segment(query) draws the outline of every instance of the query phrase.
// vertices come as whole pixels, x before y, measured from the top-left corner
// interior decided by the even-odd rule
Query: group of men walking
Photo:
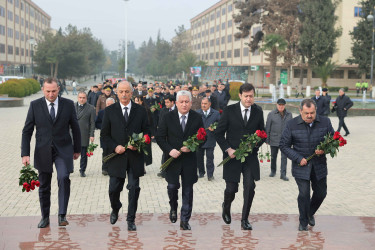
[[[242,175],[243,189],[243,203],[241,225],[242,230],[252,230],[252,226],[248,219],[255,193],[255,184],[260,178],[258,151],[264,141],[258,144],[243,162],[235,159],[235,152],[244,136],[253,134],[258,130],[266,130],[268,135],[267,143],[271,146],[272,160],[271,177],[275,176],[277,152],[280,148],[282,155],[281,179],[288,180],[286,173],[286,157],[292,160],[292,173],[296,180],[299,190],[298,204],[300,213],[300,223],[299,230],[307,230],[307,223],[313,226],[315,222],[313,216],[326,196],[326,182],[327,168],[325,154],[315,149],[325,135],[333,132],[330,120],[323,115],[317,115],[319,108],[316,101],[308,99],[302,101],[300,108],[300,116],[293,118],[290,112],[285,109],[285,99],[278,100],[276,110],[269,113],[265,127],[262,108],[255,104],[255,87],[251,84],[243,84],[239,90],[239,102],[228,106],[227,90],[225,84],[219,84],[218,90],[192,87],[187,91],[183,85],[176,94],[174,86],[163,86],[156,84],[145,89],[142,82],[135,91],[131,83],[123,81],[114,86],[100,86],[105,92],[99,96],[93,87],[89,95],[84,92],[78,92],[78,103],[57,96],[59,88],[56,79],[48,78],[43,85],[44,97],[31,102],[22,135],[22,161],[25,165],[30,163],[30,141],[35,126],[36,130],[36,142],[34,158],[34,166],[39,172],[40,187],[39,194],[42,217],[38,227],[42,228],[49,225],[51,179],[54,163],[56,168],[59,187],[59,226],[67,226],[66,215],[70,191],[70,175],[73,171],[73,159],[78,159],[81,154],[80,176],[84,177],[87,164],[86,152],[88,144],[94,140],[94,132],[95,122],[101,130],[100,137],[104,156],[114,153],[118,154],[106,163],[105,170],[109,177],[109,198],[111,205],[110,224],[116,224],[122,204],[120,197],[127,177],[128,201],[127,225],[129,231],[136,231],[135,219],[140,191],[140,179],[145,173],[146,156],[132,146],[127,146],[131,135],[141,133],[151,135],[163,152],[163,161],[174,158],[165,172],[170,208],[169,219],[174,224],[178,219],[178,190],[182,186],[182,201],[180,217],[180,229],[191,230],[189,222],[192,213],[194,184],[207,173],[208,180],[213,181],[213,153],[216,141],[223,152],[223,156],[232,158],[223,166],[223,178],[226,184],[222,206],[222,216],[225,223],[231,224],[231,204],[235,198]],[[197,152],[192,152],[182,143],[198,132],[199,127],[207,129],[207,139]],[[314,152],[322,156],[307,163],[306,158]],[[311,200],[309,185],[311,180],[314,193]],[[219,122],[215,131],[211,126],[214,122]],[[207,157],[206,170],[204,166],[204,153]],[[219,110],[212,108],[214,101]],[[96,109],[89,103],[94,103],[96,98]],[[337,100],[334,108],[340,109]],[[194,106],[194,102],[199,101],[200,105]]]

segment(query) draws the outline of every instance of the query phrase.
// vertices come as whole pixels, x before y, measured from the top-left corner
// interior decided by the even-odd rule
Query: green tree
[[[178,66],[180,70],[181,71],[185,72],[188,77],[188,79],[191,79],[190,68],[190,67],[197,66],[197,55],[191,52],[187,51],[184,51],[178,58]]]
[[[322,65],[315,66],[313,69],[314,73],[321,79],[322,83],[321,87],[327,87],[327,82],[330,76],[338,67],[338,65],[337,65],[329,59],[327,62]]]
[[[340,2],[339,0],[305,0],[300,2],[300,10],[301,32],[299,44],[299,50],[303,57],[307,58],[308,68],[308,72],[307,85],[311,85],[312,67],[324,65],[333,55],[337,51],[336,39],[341,36],[342,32],[341,28],[335,27],[338,18],[335,14],[335,10]]]
[[[353,41],[353,45],[351,49],[352,55],[347,61],[350,64],[358,64],[358,73],[363,74],[369,74],[371,71],[371,60],[372,40],[372,22],[367,21],[367,17],[370,13],[372,16],[373,9],[375,5],[375,0],[362,0],[359,5],[361,6],[362,10],[362,15],[360,16],[355,29],[349,33]]]
[[[264,42],[261,51],[263,51],[267,57],[267,59],[266,60],[270,62],[271,83],[276,84],[276,67],[278,59],[281,55],[281,52],[285,50],[288,44],[282,36],[278,34],[267,34],[264,39]]]

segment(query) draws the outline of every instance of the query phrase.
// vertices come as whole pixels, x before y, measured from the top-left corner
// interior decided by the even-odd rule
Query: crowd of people
[[[134,146],[128,145],[129,139],[133,134],[147,134],[160,148],[163,153],[161,164],[171,157],[174,159],[166,170],[157,174],[166,180],[170,207],[169,219],[174,224],[178,218],[178,190],[182,186],[182,203],[180,217],[180,229],[190,231],[189,221],[191,217],[193,204],[193,185],[207,174],[208,181],[214,181],[214,150],[217,143],[221,149],[224,157],[232,158],[223,166],[223,178],[226,184],[222,207],[222,217],[225,223],[231,224],[231,204],[235,198],[242,175],[243,189],[243,207],[241,221],[241,230],[253,230],[248,218],[255,194],[255,182],[261,178],[258,157],[258,151],[264,142],[271,146],[271,178],[276,175],[276,161],[279,150],[281,153],[280,179],[287,181],[287,157],[292,161],[292,173],[299,189],[298,204],[300,215],[299,231],[308,230],[307,225],[315,226],[314,215],[325,198],[327,186],[326,180],[327,166],[325,153],[314,149],[323,140],[325,135],[334,131],[327,115],[331,112],[336,111],[340,121],[338,132],[343,126],[348,136],[349,132],[344,121],[347,111],[353,104],[341,88],[339,97],[331,104],[327,89],[317,89],[313,98],[303,100],[299,108],[301,114],[293,119],[291,112],[286,109],[286,101],[280,98],[276,104],[276,108],[269,113],[265,124],[262,108],[255,103],[255,87],[248,83],[241,85],[238,96],[240,101],[229,106],[229,84],[218,81],[210,85],[177,84],[172,82],[165,83],[156,81],[153,83],[141,82],[134,84],[124,81],[113,83],[109,80],[91,87],[88,93],[78,90],[76,103],[59,96],[60,87],[56,79],[46,78],[43,84],[44,97],[31,102],[22,135],[22,162],[25,166],[30,163],[30,141],[35,127],[36,130],[36,147],[34,157],[34,167],[39,171],[40,189],[39,194],[42,217],[38,227],[43,228],[49,225],[51,182],[52,171],[55,164],[59,186],[59,226],[69,225],[66,215],[70,192],[70,174],[73,170],[73,160],[80,158],[80,177],[86,177],[88,147],[94,140],[95,129],[100,129],[100,146],[103,150],[103,159],[114,152],[116,156],[102,164],[102,174],[109,177],[109,196],[112,209],[110,216],[110,224],[116,224],[121,206],[120,196],[127,177],[128,201],[127,225],[129,231],[136,231],[135,220],[140,189],[140,178],[146,173],[145,166],[152,164],[151,144],[147,149],[149,154],[140,153]],[[244,161],[235,160],[235,153],[244,137],[253,134],[258,130],[267,132],[267,139],[263,140],[246,156]],[[206,141],[193,153],[184,143],[190,137],[197,133],[199,127],[207,130]],[[321,156],[306,163],[306,158],[313,153]],[[313,195],[310,199],[310,181],[313,188]],[[216,123],[215,129],[210,126]]]

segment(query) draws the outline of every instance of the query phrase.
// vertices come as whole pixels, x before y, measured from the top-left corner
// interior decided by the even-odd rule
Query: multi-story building
[[[202,75],[202,81],[209,81],[217,79],[242,80],[254,83],[258,86],[266,86],[268,82],[267,77],[270,63],[266,60],[266,56],[259,50],[252,52],[249,49],[250,36],[254,35],[261,29],[260,25],[253,26],[249,36],[242,39],[236,39],[234,35],[238,30],[232,16],[239,12],[235,7],[236,0],[222,0],[191,19],[191,45],[199,60],[205,60],[208,64]],[[333,61],[341,66],[334,72],[328,82],[329,86],[347,86],[352,87],[362,77],[357,75],[356,70],[356,65],[349,65],[346,61],[351,55],[351,39],[349,32],[353,30],[361,15],[359,0],[343,0],[338,7],[336,11],[338,18],[337,26],[342,27],[343,34],[337,41],[337,51],[333,57]],[[298,82],[302,71],[305,76],[304,80],[306,83],[307,70],[298,68],[296,65],[292,67],[292,82],[288,84],[294,87]],[[313,73],[311,86],[319,86],[322,81]],[[280,79],[280,72],[287,70],[279,60],[277,71],[277,79]]]
[[[30,75],[31,73],[32,60],[33,52],[38,41],[41,37],[43,31],[50,28],[51,17],[43,10],[30,0],[0,0],[0,75]]]

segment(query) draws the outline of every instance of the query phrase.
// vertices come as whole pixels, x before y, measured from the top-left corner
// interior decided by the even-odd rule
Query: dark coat
[[[81,146],[84,147],[88,147],[89,143],[89,139],[90,137],[94,137],[95,127],[95,107],[88,103],[85,104],[83,109],[80,113],[78,103],[76,103],[75,106],[76,112],[81,134]]]
[[[315,95],[314,97],[310,98],[315,101],[317,109],[316,111],[318,115],[324,115],[325,111],[326,111],[326,107],[327,103],[325,99],[325,97],[321,96],[317,99]]]
[[[218,100],[216,96],[212,94],[209,98],[211,102],[211,108],[216,110],[219,111],[220,109]]]
[[[87,102],[93,106],[96,107],[98,97],[100,97],[97,94],[97,92],[90,92],[88,95],[88,97]]]
[[[251,113],[245,128],[243,118],[241,113],[240,102],[226,107],[223,112],[217,128],[215,131],[216,140],[223,152],[223,160],[229,155],[225,152],[228,148],[237,149],[244,135],[249,135],[254,134],[256,130],[264,130],[264,123],[263,112],[260,106],[253,104],[251,107]],[[232,159],[223,166],[223,178],[229,182],[240,182],[242,163],[238,160]],[[246,158],[245,167],[249,167],[255,181],[260,180],[260,172],[257,152],[261,144],[255,148],[251,154]]]
[[[230,97],[231,96],[228,96],[226,91],[224,89],[221,94],[217,89],[215,92],[215,96],[216,95],[219,105],[219,109],[222,109],[223,110],[227,105],[229,101]]]
[[[347,116],[347,112],[353,105],[353,103],[349,97],[344,94],[343,96],[339,96],[336,98],[336,102],[333,108],[333,111],[336,111],[338,117],[345,117]]]
[[[219,111],[210,108],[210,112],[206,118],[204,114],[204,113],[202,110],[202,109],[197,110],[197,113],[201,114],[204,127],[206,130],[207,133],[206,142],[200,147],[205,148],[214,148],[216,145],[216,141],[215,136],[213,131],[208,130],[208,127],[215,122],[218,122],[220,119],[220,115]]]
[[[271,146],[279,146],[279,141],[280,143],[281,136],[286,124],[286,122],[292,119],[292,113],[288,111],[285,108],[284,112],[284,116],[282,117],[277,109],[275,109],[270,112],[267,117],[266,126],[267,139],[266,142]]]
[[[169,157],[170,159],[169,152],[173,149],[179,150],[183,146],[183,142],[187,140],[191,136],[197,133],[199,128],[203,127],[202,117],[197,112],[190,110],[189,113],[187,123],[183,133],[177,109],[175,110],[165,114],[157,131],[156,140],[159,146],[166,155],[167,156],[166,161]],[[179,177],[183,172],[182,178],[182,182],[186,184],[194,184],[198,180],[197,171],[197,161],[196,152],[191,152],[187,153],[183,153],[169,165],[166,171],[166,179],[168,183],[177,184],[179,183]]]
[[[102,123],[104,116],[104,114],[105,110],[100,110],[97,116],[96,115],[95,124],[96,129],[100,129],[100,131],[102,127]],[[100,147],[102,148],[106,148],[102,137],[100,137]]]
[[[307,180],[310,180],[310,174],[313,165],[317,179],[319,180],[327,176],[327,169],[326,156],[324,155],[313,158],[307,165],[302,167],[298,165],[303,158],[307,158],[314,153],[317,146],[324,140],[324,136],[329,133],[333,136],[334,130],[328,117],[317,115],[312,127],[311,127],[302,120],[301,116],[298,116],[287,122],[285,129],[284,129],[280,143],[280,149],[292,162],[292,175],[296,178]]]
[[[101,135],[103,142],[112,154],[118,145],[126,146],[129,140],[129,137],[134,133],[138,134],[141,133],[150,135],[149,127],[147,119],[146,109],[133,102],[132,103],[128,122],[125,124],[124,117],[121,108],[120,103],[116,103],[107,107],[105,110],[104,116],[102,124]],[[144,155],[141,153],[127,149],[124,154],[118,155],[108,161],[108,174],[113,177],[125,178],[127,168],[132,168],[135,179],[144,175]]]
[[[71,173],[73,172],[73,153],[81,153],[81,136],[73,101],[60,97],[58,100],[58,108],[56,117],[53,122],[50,116],[45,98],[43,96],[42,98],[32,101],[29,108],[22,134],[21,157],[26,156],[30,156],[30,142],[35,126],[36,130],[36,139],[34,155],[34,167],[40,171],[52,173],[53,171],[52,146],[54,147],[60,157],[64,159],[65,166],[67,166],[67,170]],[[73,133],[71,137],[70,131]]]
[[[324,97],[325,105],[324,115],[328,116],[330,113],[331,100],[331,96],[327,94],[326,96],[321,96]]]

